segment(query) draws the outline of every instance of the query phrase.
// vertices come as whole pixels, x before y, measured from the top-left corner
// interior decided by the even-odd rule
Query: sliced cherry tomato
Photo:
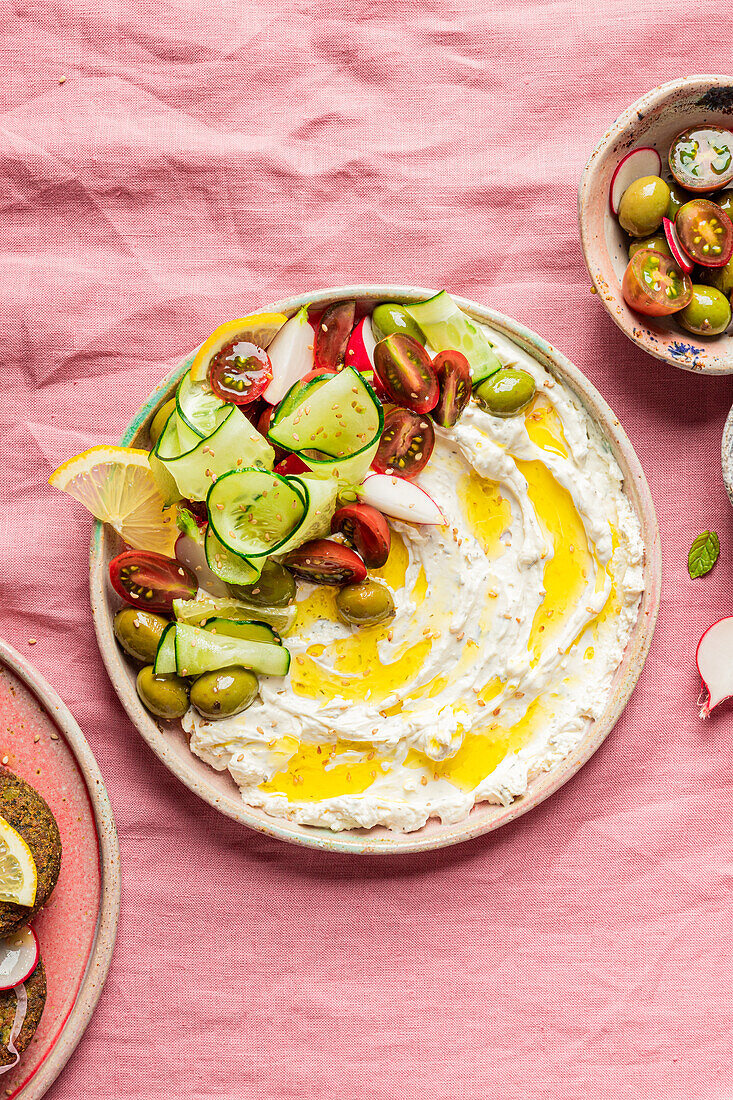
[[[274,467],[274,472],[283,476],[294,474],[299,474],[305,472],[310,472],[308,467],[297,454],[289,453]]]
[[[434,447],[435,437],[433,425],[427,414],[420,414],[408,409],[393,407],[385,414],[384,427],[377,451],[372,464],[374,469],[381,473],[393,474],[409,479],[421,472],[430,458]]]
[[[282,562],[297,576],[314,584],[337,586],[362,582],[367,577],[367,570],[365,564],[355,552],[342,544],[326,539],[317,539],[306,543],[288,553]]]
[[[187,499],[182,499],[181,504],[193,514],[197,522],[200,527],[205,527],[208,522],[208,511],[205,501],[195,501]]]
[[[683,205],[678,211],[674,226],[683,249],[691,259],[706,267],[720,267],[725,265],[733,254],[733,223],[728,215],[712,201],[698,197]]]
[[[388,397],[397,404],[419,413],[429,412],[437,404],[439,396],[438,381],[429,356],[421,344],[413,338],[404,334],[392,334],[377,343],[374,353],[375,372]]]
[[[301,384],[311,381],[318,378],[327,378],[333,374],[338,372],[336,369],[330,370],[323,368],[311,370],[300,380]]]
[[[716,126],[701,126],[685,130],[675,138],[670,147],[668,158],[670,170],[679,184],[691,191],[700,192],[714,191],[724,186],[733,179],[733,132]]]
[[[434,420],[443,427],[452,427],[458,420],[471,397],[471,384],[470,365],[465,355],[455,350],[446,350],[439,353],[432,363],[433,368],[438,378],[440,389],[440,394],[438,402],[431,414]]]
[[[378,510],[364,503],[355,503],[340,508],[334,514],[331,521],[331,532],[343,534],[353,545],[368,568],[380,568],[385,564],[389,555],[391,540],[390,530],[386,519]]]
[[[314,365],[321,370],[336,371],[343,367],[349,338],[354,327],[356,302],[352,301],[343,301],[329,306],[322,315],[315,333],[314,346]]]
[[[237,340],[226,346],[213,358],[209,367],[209,379],[211,387],[217,395],[224,400],[239,405],[246,405],[258,398],[268,386],[273,377],[272,366],[266,351],[250,341],[244,340]]]
[[[156,553],[131,549],[120,554],[110,562],[109,570],[111,584],[117,594],[134,607],[140,607],[146,610],[169,612],[173,611],[173,599],[194,599],[198,589],[197,579],[189,569],[177,561]]]
[[[663,316],[679,311],[690,302],[692,295],[692,284],[690,278],[679,268],[671,257],[650,249],[638,250],[627,265],[622,284],[623,297],[631,309],[648,316]]]
[[[260,434],[266,437],[267,436],[275,406],[266,404],[264,408],[260,411],[255,425]]]

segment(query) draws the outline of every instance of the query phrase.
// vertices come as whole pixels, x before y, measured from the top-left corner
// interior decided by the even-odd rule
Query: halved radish
[[[610,203],[612,214],[617,215],[620,201],[624,191],[636,180],[646,175],[659,176],[661,171],[661,158],[658,152],[650,147],[642,147],[633,150],[622,159],[616,168],[611,180],[610,193]]]
[[[34,971],[38,963],[40,953],[39,942],[35,932],[31,926],[27,925],[0,941],[0,990],[7,990],[26,981]]]
[[[733,696],[733,616],[723,618],[712,625],[703,635],[697,647],[696,658],[697,665],[704,687],[709,695],[703,703],[700,712],[700,718],[707,718],[711,710],[720,703]]]
[[[272,405],[279,403],[293,384],[313,369],[314,361],[313,349],[314,343],[313,329],[308,323],[308,307],[305,305],[278,332],[269,346],[268,353],[273,373],[272,380],[263,392],[264,399]]]
[[[669,218],[663,217],[663,226],[665,234],[670,250],[675,261],[686,274],[691,274],[694,269],[694,263],[687,255],[682,246],[673,222]]]
[[[386,515],[396,519],[417,524],[431,524],[444,525],[447,521],[438,505],[426,492],[417,485],[397,476],[375,473],[367,476],[362,485],[357,491],[360,499]]]
[[[176,539],[175,554],[178,561],[192,572],[200,588],[204,589],[213,596],[220,597],[230,596],[230,592],[226,584],[212,572],[207,561],[203,539],[199,540],[184,532]]]
[[[369,316],[365,316],[357,325],[351,335],[347,346],[345,364],[361,372],[369,372],[374,370],[374,349],[376,344]]]

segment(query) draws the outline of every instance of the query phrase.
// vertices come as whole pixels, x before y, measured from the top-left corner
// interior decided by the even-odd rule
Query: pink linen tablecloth
[[[0,20],[0,441],[0,634],[32,658],[74,711],[105,774],[120,830],[124,876],[123,911],[114,965],[98,1010],[76,1054],[49,1094],[55,1100],[250,1097],[260,1100],[484,1100],[730,1097],[733,964],[731,817],[731,708],[699,722],[694,649],[703,627],[733,609],[733,518],[719,478],[719,435],[733,396],[731,381],[694,377],[647,358],[621,336],[591,293],[578,242],[575,196],[579,173],[593,144],[628,103],[660,82],[688,73],[719,71],[729,55],[730,17],[721,3],[660,0],[444,2],[265,0],[36,2],[5,4]],[[291,292],[369,280],[446,287],[506,312],[547,337],[588,374],[620,416],[644,465],[658,510],[665,561],[662,609],[646,672],[613,735],[576,778],[540,808],[497,834],[444,852],[391,860],[330,857],[276,843],[222,818],[176,783],[136,734],[110,687],[94,642],[87,587],[89,517],[45,484],[58,462],[96,442],[114,441],[156,380],[218,323]],[[685,573],[688,543],[704,527],[717,528],[724,551],[711,577],[691,582]]]

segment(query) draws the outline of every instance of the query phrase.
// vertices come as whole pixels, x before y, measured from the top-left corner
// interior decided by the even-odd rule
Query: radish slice
[[[223,597],[229,596],[230,592],[226,584],[212,572],[208,565],[204,546],[186,533],[182,533],[176,541],[175,548],[176,559],[190,570],[196,579],[200,588],[205,588],[212,596]]]
[[[659,176],[661,171],[661,159],[659,153],[651,147],[642,147],[633,150],[623,158],[617,167],[611,179],[610,196],[610,204],[612,213],[617,216],[620,200],[625,190],[636,180],[646,175]]]
[[[663,217],[663,225],[665,234],[670,250],[675,261],[686,274],[691,274],[694,269],[694,263],[687,255],[682,246],[674,224],[669,218]]]
[[[417,485],[402,478],[385,474],[374,473],[367,476],[358,491],[361,500],[392,518],[418,524],[433,524],[444,525],[447,521],[441,510],[432,498]]]
[[[40,951],[38,939],[33,929],[29,926],[25,926],[16,932],[0,941],[0,990],[7,990],[26,981],[34,971],[38,963]]]
[[[358,324],[352,333],[347,346],[345,364],[361,372],[369,372],[374,370],[374,351],[376,344],[369,316],[365,316]]]
[[[703,635],[698,645],[696,656],[697,666],[705,689],[708,695],[700,711],[700,718],[707,718],[713,708],[733,695],[733,616],[722,619],[713,624]]]
[[[291,387],[314,367],[314,356],[313,352],[314,336],[312,327],[308,324],[308,307],[304,305],[278,332],[267,349],[273,372],[272,380],[264,391],[263,398],[272,405],[279,403]]]

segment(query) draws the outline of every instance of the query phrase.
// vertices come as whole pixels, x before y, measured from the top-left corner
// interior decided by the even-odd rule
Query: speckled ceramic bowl
[[[618,327],[642,349],[676,367],[701,373],[718,374],[733,373],[733,329],[722,335],[705,340],[685,331],[673,318],[647,318],[630,310],[622,297],[621,282],[628,260],[626,235],[610,210],[609,195],[612,176],[618,164],[629,151],[639,146],[652,146],[659,151],[665,171],[669,146],[673,138],[686,127],[703,122],[733,128],[733,76],[711,75],[682,78],[654,89],[631,106],[617,119],[593,152],[582,174],[579,191],[579,217],[581,241],[586,264],[599,298]]]
[[[97,524],[92,540],[90,568],[91,602],[101,654],[115,688],[134,725],[161,760],[189,788],[221,812],[242,823],[279,839],[320,849],[358,854],[404,853],[449,846],[495,829],[527,812],[568,781],[606,738],[624,709],[642,669],[651,640],[659,604],[661,565],[659,533],[649,488],[633,448],[611,409],[578,369],[539,336],[510,319],[473,302],[458,298],[459,305],[471,316],[511,338],[572,389],[597,424],[624,475],[626,491],[640,519],[646,550],[646,587],[642,597],[638,620],[617,673],[604,714],[595,721],[578,747],[559,766],[533,780],[525,796],[505,807],[481,803],[462,822],[444,825],[433,819],[417,832],[402,834],[379,828],[338,832],[305,826],[268,816],[263,810],[245,806],[228,772],[216,772],[192,754],[181,725],[157,723],[140,703],[135,690],[135,673],[115,642],[111,622],[120,602],[107,583],[109,561],[122,548],[118,537],[109,529]],[[337,300],[357,298],[371,302],[398,300],[425,300],[437,291],[413,287],[367,285],[311,292],[263,308],[292,315],[307,302],[323,307]],[[122,442],[134,446],[149,447],[149,423],[159,407],[172,396],[176,383],[191,363],[189,357],[158,387],[130,424]]]

